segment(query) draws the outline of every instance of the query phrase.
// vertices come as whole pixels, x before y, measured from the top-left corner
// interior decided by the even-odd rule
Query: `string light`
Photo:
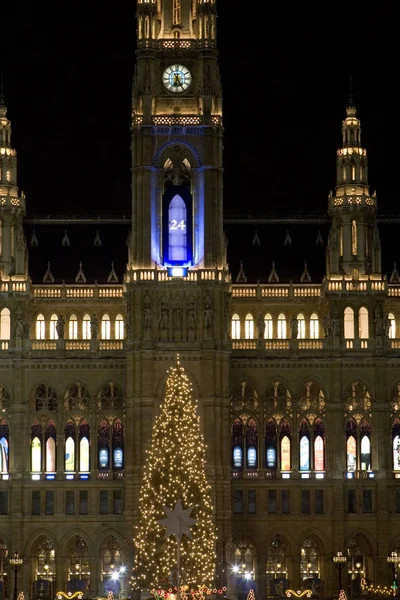
[[[164,506],[173,508],[179,499],[184,509],[194,507],[191,516],[197,520],[191,528],[192,538],[184,536],[180,543],[180,570],[182,587],[187,586],[190,591],[208,589],[214,579],[216,534],[211,497],[211,488],[206,479],[205,470],[205,446],[200,429],[200,419],[197,412],[197,403],[193,398],[192,387],[184,369],[180,364],[178,354],[176,366],[169,369],[164,400],[154,424],[150,446],[146,454],[143,478],[139,499],[139,523],[134,533],[134,562],[131,583],[133,589],[158,591],[170,589],[169,595],[173,593],[173,574],[176,570],[177,544],[175,535],[165,538],[165,528],[158,522],[165,517]]]

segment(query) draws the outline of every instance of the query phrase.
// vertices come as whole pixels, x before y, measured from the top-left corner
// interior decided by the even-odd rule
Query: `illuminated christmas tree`
[[[195,522],[181,539],[179,546],[180,561],[179,578],[181,585],[187,585],[191,588],[200,585],[211,585],[214,579],[216,534],[210,488],[205,475],[205,447],[200,430],[200,421],[197,411],[197,402],[193,399],[191,384],[177,357],[177,365],[169,370],[164,400],[153,428],[151,444],[147,452],[143,481],[139,498],[140,522],[134,533],[134,561],[132,583],[134,589],[167,589],[176,585],[177,553],[177,535],[166,536],[169,532],[161,522],[181,503],[181,507]]]

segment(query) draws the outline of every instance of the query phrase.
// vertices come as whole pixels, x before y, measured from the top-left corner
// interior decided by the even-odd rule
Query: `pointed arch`
[[[241,334],[240,329],[241,329],[240,322],[240,318],[238,314],[234,313],[231,318],[231,338],[232,340],[239,339],[241,338]]]

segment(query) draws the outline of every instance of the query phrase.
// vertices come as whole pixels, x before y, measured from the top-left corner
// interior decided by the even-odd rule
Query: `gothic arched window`
[[[273,419],[269,419],[266,425],[265,436],[265,442],[266,462],[265,464],[267,469],[277,469],[277,439],[276,424]]]
[[[351,418],[347,423],[346,428],[346,441],[347,471],[350,473],[354,472],[358,470],[365,471],[371,471],[371,429],[370,425],[366,419],[362,419],[358,425],[355,419]]]
[[[393,466],[393,470],[400,471],[400,419],[396,418],[393,423],[392,428],[392,450]]]
[[[256,469],[258,461],[258,440],[257,425],[254,419],[249,419],[249,420],[246,426],[246,465],[247,469]]]
[[[109,382],[103,386],[99,393],[97,397],[97,406],[99,410],[107,410],[112,409],[116,411],[120,411],[124,410],[125,406],[125,400],[124,395],[120,387],[112,382]]]
[[[231,339],[240,339],[240,334],[241,336],[240,329],[240,319],[239,315],[235,313],[232,317],[231,322]]]
[[[79,472],[89,472],[90,468],[90,428],[88,422],[84,419],[79,426]]]
[[[277,325],[277,331],[278,339],[286,339],[287,335],[287,323],[285,315],[281,312],[278,316]]]
[[[9,465],[9,428],[5,420],[1,418],[0,423],[0,473],[4,474],[8,473]]]
[[[9,340],[10,338],[11,329],[10,310],[6,307],[0,311],[0,340]]]
[[[113,424],[112,435],[112,454],[113,452],[112,461],[113,469],[120,470],[124,468],[124,434],[123,427],[122,423],[120,419],[116,419]]]
[[[47,424],[45,432],[45,442],[46,446],[45,463],[45,471],[48,473],[54,473],[56,470],[56,426],[54,421],[50,420]]]
[[[89,391],[85,385],[79,382],[77,382],[69,386],[64,396],[64,410],[69,411],[85,411],[89,409],[91,403]]]
[[[248,313],[245,318],[245,339],[254,339],[254,320],[253,316],[249,313]]]
[[[354,310],[350,307],[346,307],[344,311],[344,335],[345,339],[354,339],[355,335],[354,328]]]
[[[283,419],[280,424],[279,443],[280,441],[280,467],[281,471],[291,471],[291,430],[290,425],[286,419]]]
[[[299,467],[300,471],[310,471],[310,434],[308,425],[305,419],[303,419],[300,424],[299,431]]]
[[[101,470],[108,470],[110,465],[110,425],[106,420],[102,420],[99,425],[98,430],[97,449],[98,447],[98,468]]]
[[[58,339],[58,336],[56,328],[57,323],[58,319],[58,315],[53,313],[50,318],[50,338],[51,340],[55,340]]]
[[[305,318],[303,314],[301,313],[297,314],[298,330],[297,338],[300,339],[305,339]]]
[[[75,314],[71,314],[69,318],[68,327],[68,332],[69,336],[68,336],[70,340],[74,340],[78,339],[78,320],[76,315]]]
[[[64,470],[67,472],[74,472],[76,463],[76,434],[74,422],[70,421],[66,424],[64,432],[65,446],[65,455]]]
[[[102,317],[101,322],[101,339],[108,340],[111,338],[111,323],[110,318],[108,314],[104,314]]]
[[[91,339],[91,319],[90,315],[86,313],[83,317],[82,324],[82,339],[86,340]]]
[[[32,473],[40,473],[42,469],[42,439],[43,431],[42,427],[36,419],[31,426],[31,469]]]
[[[395,339],[396,337],[396,322],[395,317],[393,313],[389,313],[388,316],[388,318],[390,325],[388,337],[391,339]]]
[[[311,317],[310,318],[310,338],[313,339],[318,339],[319,337],[319,321],[318,316],[316,313],[312,313]]]
[[[234,469],[242,469],[243,467],[244,436],[243,433],[244,427],[241,419],[236,419],[232,427],[232,463]]]
[[[36,325],[35,329],[36,337],[37,340],[41,340],[45,339],[45,319],[43,315],[39,314],[36,319]]]
[[[116,317],[115,322],[115,339],[119,340],[123,340],[124,338],[124,320],[122,315],[118,314]]]
[[[273,339],[273,322],[272,317],[270,313],[267,313],[264,318],[265,329],[264,332],[264,338],[267,339]]]
[[[359,309],[358,318],[358,326],[359,330],[358,335],[359,339],[368,339],[369,337],[369,319],[368,310],[366,307],[362,307]]]

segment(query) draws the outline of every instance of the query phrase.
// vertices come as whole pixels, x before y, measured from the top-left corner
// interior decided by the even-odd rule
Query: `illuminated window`
[[[109,340],[111,337],[111,323],[109,315],[105,314],[102,318],[101,323],[101,338]]]
[[[297,338],[300,339],[305,339],[305,318],[303,314],[301,313],[297,315],[298,327],[298,333]]]
[[[90,431],[88,423],[84,420],[79,427],[79,472],[88,472],[90,467],[90,446],[89,442],[90,436]]]
[[[46,472],[56,472],[56,427],[54,421],[49,421],[46,427],[45,436],[46,449],[45,464],[45,468]]]
[[[50,338],[51,340],[55,340],[58,339],[58,335],[56,330],[56,326],[58,318],[57,314],[52,314],[50,318]]]
[[[310,471],[310,441],[308,429],[305,423],[302,423],[300,430],[300,456],[299,467],[300,471]]]
[[[43,430],[41,425],[36,420],[31,427],[31,471],[34,473],[39,473],[42,469],[41,465],[42,461],[41,453],[42,449],[42,441]]]
[[[9,340],[10,338],[10,332],[11,332],[10,328],[11,324],[10,315],[10,310],[7,308],[3,308],[0,313],[0,339],[3,340]]]
[[[324,469],[324,444],[323,440],[321,436],[317,436],[315,439],[314,444],[314,467],[315,471],[323,471]]]
[[[179,195],[175,195],[169,205],[169,261],[174,262],[185,262],[187,259],[187,212],[185,202]]]
[[[319,322],[317,314],[313,313],[310,318],[310,338],[313,339],[318,339],[319,337]]]
[[[76,438],[75,427],[72,422],[68,422],[65,427],[65,433],[64,431],[65,439],[65,455],[64,468],[66,472],[71,472],[75,471],[75,454]]]
[[[281,471],[287,471],[291,470],[291,434],[289,422],[283,419],[280,424],[280,467]]]
[[[115,323],[115,339],[123,340],[124,338],[124,322],[123,317],[120,313],[116,316]]]
[[[351,168],[352,174],[352,181],[355,181],[355,177],[356,173],[355,165],[353,163]]]
[[[342,181],[345,182],[346,180],[346,168],[345,164],[343,164],[342,169]]]
[[[369,322],[368,311],[366,307],[361,307],[359,310],[358,318],[359,336],[360,339],[368,339],[369,337]]]
[[[400,418],[395,418],[392,428],[392,449],[393,465],[393,469],[400,472]]]
[[[389,333],[389,338],[394,339],[396,338],[396,322],[395,317],[393,313],[389,313],[388,315],[388,319],[390,324]]]
[[[245,320],[245,339],[254,339],[254,321],[253,317],[250,313],[246,315]]]
[[[232,317],[231,322],[231,338],[234,339],[240,339],[240,319],[238,314],[234,314]]]
[[[353,472],[357,470],[370,471],[371,469],[371,429],[370,425],[366,419],[362,420],[358,426],[354,419],[350,419],[346,426],[346,443],[347,465],[347,472]]]
[[[257,468],[257,450],[258,440],[257,427],[256,423],[254,419],[250,419],[246,425],[246,435],[245,439],[246,443],[246,449],[247,457],[246,466],[248,469],[252,469]]]
[[[354,312],[352,308],[347,306],[344,312],[344,335],[345,339],[354,339]]]
[[[91,339],[91,318],[89,314],[85,314],[83,317],[82,326],[82,338],[88,340],[86,339]]]
[[[45,320],[43,315],[39,314],[36,319],[36,338],[37,340],[41,340],[45,339]]]
[[[8,473],[9,463],[9,430],[8,426],[4,420],[0,420],[0,473],[4,474]]]
[[[278,315],[277,328],[278,339],[286,339],[287,333],[286,316],[282,313]]]
[[[76,314],[72,314],[69,319],[69,325],[68,323],[69,331],[69,338],[70,340],[74,340],[78,339],[78,322]]]
[[[11,178],[11,173],[8,169],[6,172],[6,178],[7,182],[10,182]]]
[[[360,166],[360,180],[362,183],[363,179],[363,166]]]
[[[124,441],[123,426],[121,420],[118,419],[114,421],[112,431],[112,466],[114,470],[119,470],[123,469],[124,465]]]
[[[352,254],[353,256],[357,256],[357,244],[358,246],[357,237],[357,222],[354,220],[352,220],[351,224],[351,228],[352,238],[351,236],[352,244]]]
[[[240,419],[236,419],[232,427],[232,464],[234,469],[243,469],[243,454],[244,440],[243,429],[244,429],[242,421]]]
[[[266,426],[265,437],[266,467],[270,469],[275,469],[277,466],[276,462],[277,458],[277,438],[276,425],[274,419],[269,419]]]
[[[273,322],[271,314],[267,313],[264,318],[265,327],[264,334],[264,338],[267,339],[273,339]]]

